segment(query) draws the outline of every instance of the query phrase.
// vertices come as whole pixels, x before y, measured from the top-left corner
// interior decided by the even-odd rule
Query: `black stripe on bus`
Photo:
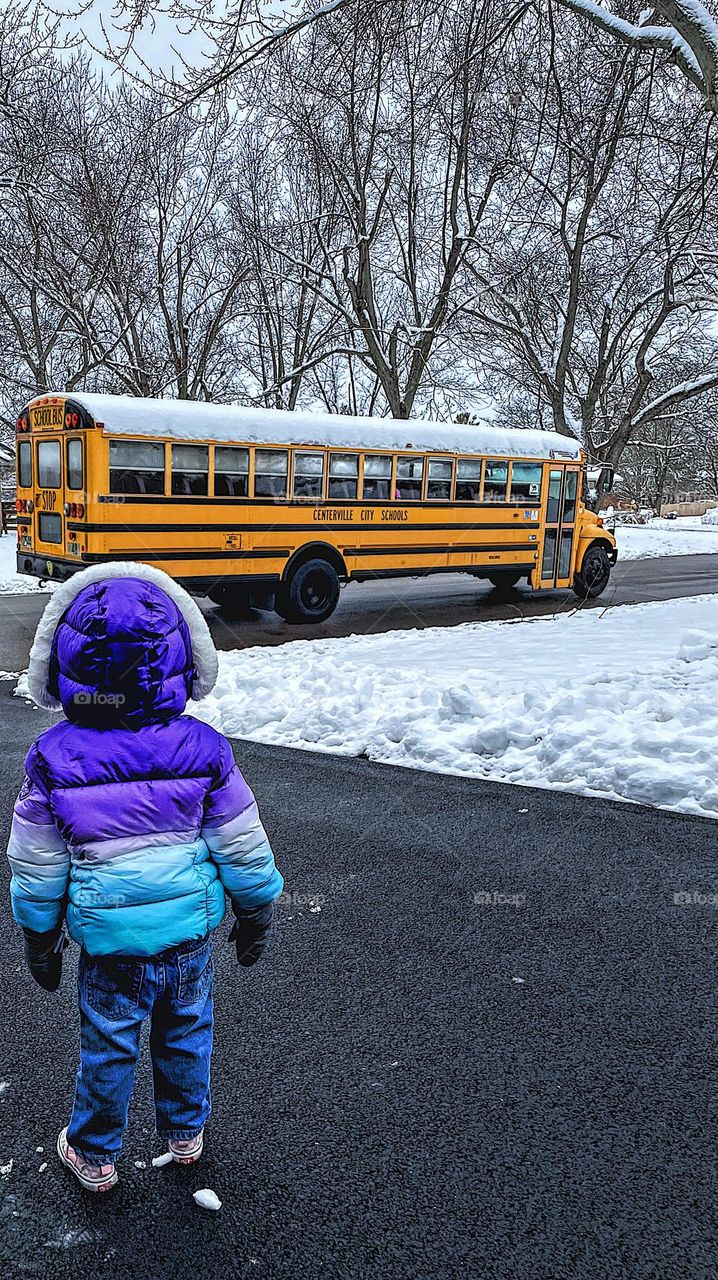
[[[453,574],[464,572],[474,575],[478,570],[501,571],[501,566],[494,562],[483,564],[420,567],[408,571],[404,569],[365,569],[351,571],[349,578],[358,582],[385,578],[414,577],[432,576],[436,574],[449,573]],[[529,563],[514,563],[506,567],[509,572],[532,573],[536,568],[536,562]]]
[[[194,560],[250,560],[266,558],[275,559],[288,557],[291,551],[287,548],[219,551],[208,550],[192,551],[188,550],[154,551],[143,547],[143,561],[175,560],[179,561]],[[137,548],[128,548],[122,551],[114,551],[106,553],[83,553],[81,559],[85,562],[106,562],[116,560],[124,560],[129,557],[136,558]]]
[[[429,555],[437,553],[447,553],[454,554],[480,552],[509,552],[538,550],[538,543],[520,543],[489,544],[488,543],[471,545],[457,544],[416,546],[350,547],[345,547],[343,551],[344,556],[389,555]]]
[[[425,531],[453,529],[474,530],[487,530],[532,529],[540,527],[540,521],[502,522],[484,522],[440,523],[414,523],[399,521],[366,522],[365,526],[358,522],[334,522],[328,521],[314,521],[310,524],[288,524],[284,523],[268,524],[180,524],[88,523],[67,521],[67,529],[83,533],[150,532],[160,533],[233,532],[317,532],[324,528],[334,531],[354,530],[360,527],[381,529],[407,526],[413,530]]]
[[[319,498],[315,499],[278,497],[275,505],[298,507],[307,507],[315,503],[331,507],[376,507],[387,506],[393,509],[407,507],[412,509],[425,508],[436,510],[452,510],[458,507],[514,510],[524,508],[540,508],[540,500],[531,499],[495,502],[486,501],[464,502],[441,499],[427,500],[401,499]],[[202,496],[151,494],[99,494],[97,501],[104,504],[141,504],[146,503],[151,505],[176,503],[179,507],[187,505],[226,505],[233,502],[243,506],[269,506],[275,501],[271,496],[263,497]]]

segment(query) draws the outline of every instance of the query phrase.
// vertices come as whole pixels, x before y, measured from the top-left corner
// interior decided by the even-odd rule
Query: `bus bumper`
[[[18,552],[16,560],[18,573],[50,581],[64,581],[87,566],[86,564],[62,560],[58,558],[29,554],[25,552]]]

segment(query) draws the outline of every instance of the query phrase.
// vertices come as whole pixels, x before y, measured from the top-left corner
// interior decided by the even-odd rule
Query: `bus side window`
[[[333,453],[330,456],[329,482],[328,497],[336,499],[356,499],[358,484],[358,466],[359,454]]]
[[[255,469],[254,492],[256,497],[279,497],[286,498],[287,494],[288,468],[288,451],[277,449],[264,449],[256,448],[255,453]]]
[[[506,492],[508,480],[508,462],[502,461],[486,461],[485,466],[484,491],[484,502],[502,503],[506,501]]]
[[[427,498],[433,500],[450,500],[451,494],[453,467],[453,460],[432,458],[428,464]]]
[[[295,451],[294,462],[293,495],[297,497],[312,497],[321,498],[323,493],[324,457],[322,453]]]
[[[479,502],[481,493],[481,476],[482,460],[473,458],[463,458],[458,460],[457,469],[456,502]]]
[[[512,472],[510,492],[510,500],[529,505],[538,504],[540,496],[542,471],[542,464],[527,463],[514,461],[512,465]]]
[[[367,455],[364,460],[363,485],[362,495],[364,499],[373,500],[388,500],[390,495],[390,484],[392,460],[390,456]]]
[[[397,459],[397,496],[403,501],[421,499],[422,490],[424,461],[423,457],[401,457]]]
[[[109,441],[110,481],[110,493],[128,493],[163,494],[165,485],[165,455],[164,444],[124,440]]]
[[[183,444],[172,444],[172,495],[177,496],[202,496],[208,493],[209,452],[207,445]]]
[[[248,448],[222,446],[216,445],[215,449],[214,466],[214,496],[241,497],[248,497],[249,453]]]

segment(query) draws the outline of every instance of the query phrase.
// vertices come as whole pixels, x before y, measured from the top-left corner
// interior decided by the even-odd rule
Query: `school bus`
[[[18,571],[41,579],[62,580],[95,561],[139,560],[164,569],[196,595],[207,595],[231,615],[248,606],[273,608],[290,623],[323,621],[336,607],[341,584],[378,578],[464,572],[508,590],[524,578],[534,590],[572,589],[581,597],[596,597],[605,589],[617,551],[613,535],[584,503],[586,460],[578,442],[547,432],[410,420],[374,419],[78,393],[36,397],[20,411],[17,423]]]

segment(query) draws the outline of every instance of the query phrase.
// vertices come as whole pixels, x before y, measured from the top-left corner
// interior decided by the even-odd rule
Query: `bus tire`
[[[509,590],[514,588],[523,575],[521,572],[517,572],[509,570],[491,572],[488,576],[489,580],[496,589]]]
[[[580,571],[576,573],[572,588],[577,597],[581,599],[594,599],[599,597],[607,586],[610,576],[610,562],[606,549],[600,545],[594,545],[589,547],[584,557]]]
[[[296,568],[277,594],[274,608],[285,620],[293,624],[306,624],[322,622],[332,614],[338,601],[340,589],[338,574],[326,560],[315,558],[303,562]]]

